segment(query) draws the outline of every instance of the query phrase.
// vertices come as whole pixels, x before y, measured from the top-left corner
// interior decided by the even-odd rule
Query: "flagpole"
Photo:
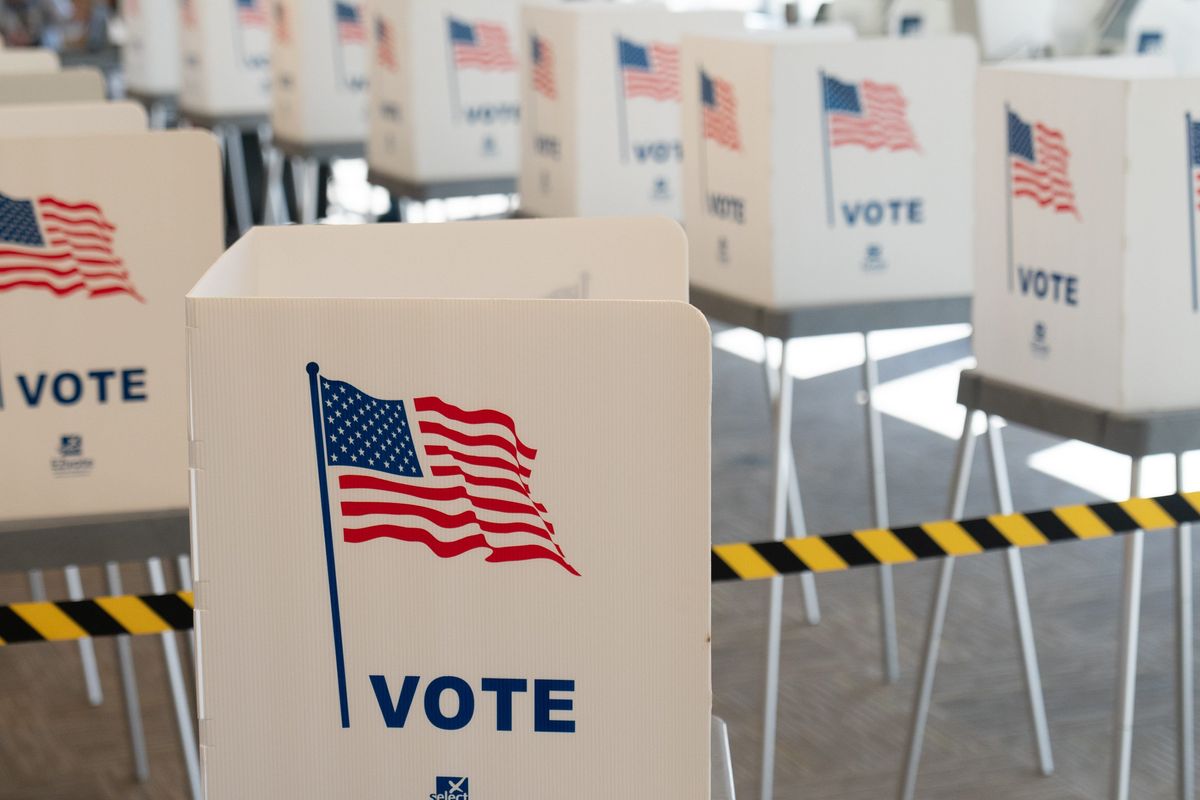
[[[1194,132],[1191,114],[1187,112],[1185,116],[1187,134],[1186,138],[1187,146],[1188,200],[1190,239],[1192,296],[1194,311],[1200,311],[1200,280],[1197,273],[1197,250],[1196,229],[1197,195],[1195,181],[1196,168]]]
[[[324,447],[322,416],[318,387],[319,375],[319,365],[314,362],[308,362],[306,369],[308,373],[313,417],[316,458],[323,519],[330,604],[342,728],[349,728],[350,724],[340,609],[328,487],[326,459]]]
[[[626,101],[623,78],[623,68],[621,62],[621,40],[619,34],[615,37],[616,49],[616,84],[618,100],[619,137],[620,159],[622,163],[628,162],[628,135]]]
[[[460,95],[458,83],[458,75],[455,65],[455,42],[451,33],[447,52],[447,74],[451,103],[452,121],[458,121],[461,117],[461,110]],[[451,31],[451,19],[446,16],[447,32]]]
[[[1014,289],[1013,223],[1012,158],[1012,120],[1010,107],[1006,102],[1005,107],[1005,131],[1006,135],[1005,152],[1005,164],[1006,186],[1005,196],[1006,208],[1006,240],[1008,292],[1012,293]]]
[[[829,139],[828,111],[826,93],[826,72],[822,69],[819,73],[820,88],[819,95],[821,106],[821,122],[824,164],[827,214],[827,224],[831,229],[834,225],[834,203],[832,169]]]

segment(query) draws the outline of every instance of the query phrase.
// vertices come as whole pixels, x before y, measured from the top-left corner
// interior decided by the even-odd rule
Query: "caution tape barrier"
[[[1038,512],[997,515],[971,520],[927,522],[916,526],[888,529],[868,529],[839,534],[754,543],[723,544],[712,547],[712,582],[761,580],[802,572],[829,573],[867,565],[894,565],[950,556],[962,556],[1013,547],[1031,548],[1059,542],[1104,538],[1126,533],[1177,528],[1180,524],[1200,521],[1200,491],[1152,498],[1139,498],[1116,503],[1065,506]]]
[[[1182,524],[1200,522],[1200,491],[1118,502],[1064,506],[1044,511],[993,516],[959,521],[937,521],[893,529],[867,529],[838,534],[753,543],[734,543],[712,546],[712,582],[758,580],[805,572],[830,573],[861,566],[902,564],[933,558],[964,556],[1012,547],[1031,548],[1059,542],[1105,538],[1127,533],[1178,528]],[[194,593],[183,591],[171,594],[114,596],[75,601],[18,603],[0,607],[0,646],[27,642],[64,641],[103,636],[156,634],[193,628]]]

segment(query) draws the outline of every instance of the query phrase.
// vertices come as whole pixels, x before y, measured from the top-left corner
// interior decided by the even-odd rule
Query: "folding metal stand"
[[[710,792],[711,800],[735,800],[735,792],[733,778],[732,764],[727,727],[722,720],[714,716],[711,721],[711,788]]]
[[[791,438],[792,380],[787,369],[789,343],[795,338],[842,333],[862,333],[865,355],[862,371],[873,525],[884,528],[889,526],[882,426],[874,395],[878,379],[877,364],[870,348],[870,331],[967,322],[970,317],[970,299],[963,297],[775,309],[695,286],[691,288],[691,303],[709,317],[753,330],[764,336],[764,354],[769,354],[768,339],[780,339],[781,362],[774,365],[769,357],[764,358],[775,439],[773,450],[774,478],[772,535],[777,541],[787,537],[789,517],[794,537],[806,535]],[[773,798],[783,594],[782,577],[770,581],[770,592],[764,710],[761,797],[766,800]],[[883,672],[886,682],[894,682],[899,676],[892,568],[883,566],[878,570]],[[801,576],[808,621],[819,621],[816,593],[811,574]]]
[[[113,594],[123,593],[118,563],[139,560],[146,561],[153,592],[164,593],[166,585],[158,553],[183,554],[190,550],[188,511],[183,510],[32,520],[0,523],[0,572],[65,568],[78,574],[77,564],[105,564],[108,589]],[[201,799],[198,757],[193,732],[194,718],[187,700],[187,691],[173,633],[163,634],[164,653],[192,798]],[[149,769],[131,648],[127,637],[117,637],[117,647],[136,775],[143,782],[148,779]],[[82,586],[77,583],[70,588],[72,599],[82,599]]]
[[[988,418],[987,439],[991,451],[995,494],[1001,513],[1012,511],[1000,431],[992,422],[998,418],[1128,455],[1133,459],[1130,497],[1139,497],[1142,460],[1150,454],[1174,453],[1178,485],[1182,486],[1181,453],[1200,449],[1200,410],[1131,414],[1106,411],[992,379],[972,370],[962,373],[957,400],[968,410],[956,461],[949,513],[952,519],[962,515],[974,444],[972,417],[980,411]],[[1117,800],[1129,799],[1144,533],[1138,532],[1126,537],[1117,701],[1115,713],[1111,796]],[[1194,798],[1194,695],[1192,617],[1191,542],[1188,525],[1176,533],[1177,664],[1179,697],[1178,739],[1178,797]],[[914,798],[916,778],[945,617],[954,560],[945,559],[929,621],[922,673],[915,705],[901,798]],[[1007,554],[1028,685],[1029,697],[1041,770],[1049,775],[1053,766],[1028,609],[1018,550],[1009,550]]]
[[[470,197],[486,195],[514,195],[516,191],[516,178],[506,178],[471,179],[425,182],[417,182],[391,175],[369,167],[368,182],[373,185],[383,187],[399,203],[400,221],[407,221],[404,207],[406,202],[422,202],[461,197]]]
[[[242,135],[251,132],[261,133],[269,123],[266,114],[250,115],[216,116],[182,109],[180,118],[188,124],[210,130],[218,139],[229,178],[234,215],[239,235],[243,234],[253,226],[253,208]]]
[[[301,224],[316,224],[320,192],[319,179],[321,163],[344,159],[358,159],[364,156],[366,146],[361,142],[302,143],[275,136],[270,144],[266,161],[267,172],[266,187],[266,224],[282,224],[289,221],[283,186],[283,158],[290,158],[299,207]]]

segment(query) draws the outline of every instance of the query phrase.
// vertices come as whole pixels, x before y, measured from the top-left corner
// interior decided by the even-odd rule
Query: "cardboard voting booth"
[[[671,12],[660,6],[591,3],[523,7],[521,41],[530,53],[521,70],[522,125],[519,191],[523,211],[542,217],[632,214],[659,214],[681,218],[680,166],[683,154],[680,138],[680,97],[687,83],[680,80],[679,43],[684,34],[738,30],[743,26],[740,12]]]
[[[706,798],[709,784],[709,331],[701,315],[686,304],[686,245],[679,227],[659,218],[255,229],[227,253],[188,296],[201,746],[209,797],[485,797],[598,800],[626,796]],[[576,299],[582,273],[591,299]]]
[[[182,110],[216,118],[266,115],[270,107],[270,12],[267,0],[223,0],[219,3],[200,0],[184,0],[181,22],[181,46],[182,62],[180,104]]]
[[[1200,184],[1200,78],[1164,77],[1172,67],[1155,59],[1110,59],[1051,65],[986,69],[981,73],[978,103],[975,347],[980,373],[1105,410],[1142,412],[1200,406],[1200,373],[1181,364],[1178,354],[1200,338],[1200,293],[1197,288],[1197,220]]]
[[[76,103],[0,106],[0,137],[18,137],[134,133],[147,130],[147,113],[142,105],[132,102],[113,102],[109,103]]]
[[[519,100],[518,73],[523,47],[518,36],[518,0],[376,0],[370,6],[373,49],[370,71],[370,116],[367,158],[372,170],[417,183],[488,178],[515,178],[518,165]]]
[[[272,97],[271,121],[277,138],[302,145],[363,143],[367,132],[367,83],[369,42],[365,10],[362,3],[349,0],[272,0],[272,43],[271,47]]]
[[[91,67],[80,67],[54,72],[0,75],[0,105],[53,103],[98,102],[105,100],[106,86],[101,71]]]
[[[900,37],[942,35],[951,33],[955,30],[954,25],[953,10],[949,0],[895,0],[888,9],[888,19],[887,26],[889,35]]]
[[[1126,49],[1128,53],[1139,55],[1157,55],[1168,59],[1182,72],[1200,72],[1200,4],[1192,0],[1143,0],[1132,13],[1126,28]]]
[[[186,409],[182,299],[188,288],[222,249],[222,224],[217,146],[206,133],[183,133],[92,136],[45,136],[0,139],[0,404],[0,438],[4,443],[0,480],[7,488],[0,518],[7,520],[177,508],[187,504]]]
[[[688,38],[683,47],[684,103],[684,196],[694,284],[748,301],[780,307],[963,296],[970,293],[972,175],[961,166],[971,162],[973,147],[972,110],[977,51],[967,37],[829,42],[813,41],[795,33]]]
[[[127,40],[121,50],[121,61],[127,88],[131,93],[151,98],[178,95],[181,83],[180,30],[181,15],[193,13],[196,6],[205,0],[122,0],[121,13],[127,29]]]
[[[0,75],[56,72],[60,67],[59,57],[56,52],[46,49],[21,49],[5,49],[0,54]]]

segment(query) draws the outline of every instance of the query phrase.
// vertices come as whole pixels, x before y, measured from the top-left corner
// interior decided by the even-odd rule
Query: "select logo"
[[[83,437],[78,434],[64,434],[59,437],[56,457],[51,459],[50,464],[52,474],[56,477],[80,477],[90,474],[94,466],[94,460],[83,456]]]
[[[469,800],[469,790],[468,777],[459,777],[437,776],[435,785],[436,791],[430,795],[430,800]]]

